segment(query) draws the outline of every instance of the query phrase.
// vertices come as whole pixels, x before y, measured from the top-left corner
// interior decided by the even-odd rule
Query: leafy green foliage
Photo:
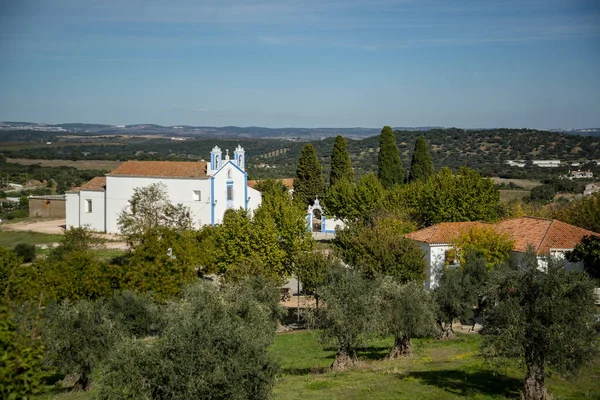
[[[472,169],[462,167],[457,174],[453,174],[449,169],[443,168],[435,175],[430,177],[426,182],[414,181],[409,184],[396,188],[389,193],[385,201],[386,209],[408,211],[411,220],[415,221],[419,226],[424,227],[443,222],[472,221],[494,221],[497,217],[497,207],[499,203],[499,193],[492,180],[488,178],[484,178]]]
[[[387,335],[394,335],[395,342],[390,354],[390,358],[409,355],[412,349],[411,338],[436,336],[439,332],[436,326],[435,304],[430,293],[425,290],[422,284],[413,281],[403,284],[391,279],[386,279],[383,284],[382,291],[382,299],[383,333]]]
[[[20,265],[20,261],[16,253],[8,249],[0,247],[0,296],[4,296],[8,288],[9,282],[13,277],[16,272],[16,270]]]
[[[237,291],[234,302],[227,292],[220,292],[211,284],[202,283],[187,288],[181,301],[170,304],[165,314],[166,319],[164,333],[149,346],[136,341],[127,340],[121,343],[108,359],[99,373],[98,399],[135,399],[142,398],[165,399],[247,399],[268,399],[279,369],[267,351],[273,341],[275,329],[271,307],[256,300],[256,296],[243,291]]]
[[[590,235],[585,237],[575,246],[574,250],[566,254],[566,259],[571,262],[576,262],[583,261],[585,271],[592,279],[600,280],[600,237]]]
[[[98,301],[81,300],[75,303],[66,301],[48,308],[45,314],[44,340],[46,344],[48,361],[63,374],[77,374],[76,386],[84,390],[89,387],[93,370],[113,349],[114,345],[123,338],[125,333],[123,327],[112,319],[106,302]]]
[[[325,284],[317,289],[317,293],[326,305],[315,314],[309,314],[309,318],[316,328],[320,329],[320,338],[326,341],[333,341],[338,349],[332,368],[337,369],[344,369],[353,365],[357,362],[356,348],[365,344],[366,340],[376,334],[380,323],[378,310],[380,302],[379,289],[379,281],[365,278],[361,272],[341,266],[333,266],[328,272]]]
[[[384,126],[381,132],[380,138],[378,162],[378,170],[377,177],[385,188],[389,188],[395,185],[404,183],[405,179],[405,174],[400,157],[394,133],[391,127],[387,126]]]
[[[12,312],[6,305],[0,305],[0,397],[4,399],[26,399],[33,395],[41,393],[44,389],[44,381],[48,374],[42,367],[44,350],[42,343],[35,333],[32,334],[19,328]]]
[[[331,159],[330,186],[333,186],[337,183],[343,180],[353,183],[354,181],[354,174],[346,140],[343,136],[337,135],[333,146]]]
[[[107,300],[107,307],[110,318],[119,324],[130,334],[137,338],[141,338],[158,333],[161,325],[160,318],[160,309],[151,296],[147,293],[137,293],[130,291],[117,292]]]
[[[296,172],[296,177],[294,180],[294,198],[305,204],[311,204],[317,196],[323,197],[324,191],[324,183],[321,164],[317,158],[316,152],[312,144],[307,144],[302,148],[302,152],[297,165]]]
[[[26,243],[20,243],[15,246],[13,250],[17,255],[20,258],[25,262],[30,262],[34,260],[36,256],[36,250],[35,245]]]
[[[372,174],[366,174],[355,184],[347,180],[343,180],[334,185],[329,188],[325,203],[328,212],[339,218],[350,221],[356,220],[365,217],[372,213],[380,207],[385,194],[385,190],[377,178]]]
[[[508,234],[498,232],[493,226],[474,226],[474,227],[460,235],[456,239],[452,244],[459,250],[460,262],[461,266],[466,263],[467,255],[471,253],[473,255],[485,258],[487,268],[490,269],[508,262],[510,257],[510,253],[514,247],[514,242]]]
[[[567,207],[561,209],[556,212],[553,217],[565,222],[596,232],[600,232],[600,192],[597,192],[583,198],[570,202]]]
[[[549,202],[553,200],[556,193],[554,187],[551,185],[542,185],[532,188],[529,198],[530,201],[539,202]]]
[[[283,273],[287,275],[293,273],[294,265],[297,261],[299,255],[312,249],[314,245],[314,241],[311,235],[306,228],[306,209],[294,201],[287,189],[282,185],[280,181],[268,181],[261,184],[262,198],[262,202],[259,208],[255,211],[256,218],[260,218],[262,214],[270,215],[274,221],[278,238],[279,248],[284,251],[282,262]]]
[[[339,264],[339,260],[329,254],[316,250],[302,254],[297,263],[297,276],[301,281],[304,293],[311,295],[316,293],[318,287],[324,283],[328,272],[332,265]]]
[[[170,201],[166,186],[162,183],[154,183],[145,187],[139,187],[134,189],[134,193],[132,197],[129,201],[128,207],[124,208],[119,215],[117,223],[122,234],[126,236],[131,245],[142,235],[147,231],[159,227],[166,227],[180,231],[191,229],[191,213],[189,208],[180,204],[173,205]]]
[[[125,289],[144,293],[150,291],[160,298],[165,299],[179,296],[184,286],[198,279],[196,270],[202,250],[198,245],[196,233],[190,230],[180,231],[165,227],[155,227],[144,232],[137,237],[138,244],[130,255],[123,261],[122,270],[124,275],[122,282],[119,286]]]
[[[413,181],[417,180],[426,181],[430,176],[434,175],[434,168],[433,161],[429,152],[428,146],[425,138],[422,136],[416,140],[411,162],[408,180]]]
[[[347,263],[370,277],[380,274],[396,277],[401,282],[415,281],[422,282],[426,279],[426,263],[422,252],[415,242],[403,236],[412,229],[412,226],[397,219],[393,216],[380,216],[366,221],[359,221],[348,224],[346,228],[338,231],[333,243],[336,254]]]
[[[499,361],[515,358],[528,368],[524,384],[524,399],[546,399],[545,377],[549,368],[558,373],[571,374],[597,353],[596,336],[594,328],[595,316],[593,285],[590,279],[578,272],[568,271],[552,258],[548,259],[548,267],[546,271],[539,270],[535,253],[529,252],[520,268],[495,274],[495,280],[489,295],[493,305],[485,315],[483,335],[484,335],[483,354],[489,359]]]

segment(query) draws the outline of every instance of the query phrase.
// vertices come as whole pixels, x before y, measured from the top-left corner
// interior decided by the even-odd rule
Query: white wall
[[[429,257],[428,268],[428,278],[426,284],[426,289],[434,289],[438,286],[440,270],[444,265],[446,257],[446,251],[453,247],[449,245],[429,245],[425,243],[424,245],[428,247],[428,251],[427,253]]]
[[[79,220],[80,216],[79,209],[79,193],[66,193],[66,227],[68,228],[75,227],[79,227]]]
[[[167,188],[171,202],[176,203],[180,203],[190,208],[191,212],[192,222],[195,227],[211,223],[210,188],[210,179],[182,178],[159,178],[139,177],[107,176],[106,189],[106,231],[109,233],[118,233],[117,219],[122,210],[126,207],[134,192],[134,188],[147,186],[154,183],[164,183]],[[195,201],[194,199],[194,190],[201,190],[201,201]]]
[[[256,191],[251,194],[247,185],[246,174],[235,166],[230,159],[212,178],[214,187],[214,195],[216,202],[214,206],[214,224],[218,224],[222,223],[224,214],[228,209],[246,209],[246,201],[249,196],[251,201],[255,200],[251,197],[257,197]],[[233,201],[228,204],[227,197],[227,190],[228,182],[233,182]],[[231,178],[228,178],[228,171],[231,171]],[[210,219],[205,223],[211,223]]]
[[[105,191],[79,191],[79,210],[80,214],[79,221],[79,226],[82,227],[86,226],[92,230],[96,231],[105,232]],[[86,202],[87,200],[91,200],[92,204],[92,211],[88,213]]]

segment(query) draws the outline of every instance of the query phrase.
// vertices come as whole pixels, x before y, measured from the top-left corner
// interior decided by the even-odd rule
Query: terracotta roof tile
[[[207,171],[207,162],[201,162],[154,161],[126,161],[106,176],[137,176],[160,177],[198,178],[203,179],[208,178]]]
[[[467,232],[475,226],[484,226],[489,224],[481,222],[447,222],[438,224],[407,234],[406,237],[416,241],[431,243],[450,243],[463,233]]]
[[[91,180],[79,188],[80,191],[105,191],[106,185],[106,177],[102,176],[104,177],[96,177]]]
[[[293,189],[293,186],[294,178],[285,178],[281,179],[275,179],[281,181],[283,185],[284,186],[288,189]],[[249,180],[247,183],[250,188],[255,188],[256,185],[265,180]]]
[[[600,236],[600,234],[556,220],[532,217],[524,217],[502,221],[494,225],[499,232],[508,234],[515,242],[514,251],[526,253],[528,245],[532,245],[537,254],[546,254],[552,249],[572,249],[584,236],[593,235]],[[450,243],[460,235],[475,226],[488,224],[480,222],[449,222],[435,225],[407,234],[407,238],[426,243]]]

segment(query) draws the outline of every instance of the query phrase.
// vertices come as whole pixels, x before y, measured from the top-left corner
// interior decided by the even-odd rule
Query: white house
[[[235,149],[233,159],[229,158],[228,149],[224,158],[221,149],[215,146],[211,152],[211,162],[135,161],[127,161],[105,176],[95,178],[81,187],[66,193],[66,218],[67,227],[89,226],[93,230],[110,233],[120,233],[117,224],[118,215],[127,207],[135,189],[155,183],[161,183],[166,186],[171,202],[175,204],[180,203],[190,208],[193,226],[198,227],[209,224],[214,225],[222,222],[224,214],[229,209],[255,210],[261,203],[261,195],[259,191],[248,187],[245,169],[245,150],[239,146]]]
[[[532,163],[534,166],[543,167],[548,167],[552,168],[555,167],[559,167],[561,162],[560,160],[533,160]]]
[[[425,256],[427,267],[427,277],[425,285],[428,290],[437,287],[437,272],[439,268],[453,262],[447,257],[453,253],[448,251],[453,248],[453,242],[462,234],[477,226],[493,226],[498,232],[508,234],[514,241],[514,247],[511,253],[511,261],[518,261],[526,254],[528,247],[532,246],[538,257],[538,264],[540,268],[545,268],[547,256],[564,259],[566,251],[571,251],[582,238],[589,235],[600,236],[600,234],[556,220],[532,217],[523,217],[504,221],[494,224],[479,222],[449,222],[437,224],[405,235],[418,243]],[[570,269],[582,269],[582,263],[567,263]]]

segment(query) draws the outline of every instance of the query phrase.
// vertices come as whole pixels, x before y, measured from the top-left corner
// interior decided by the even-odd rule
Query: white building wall
[[[103,232],[105,231],[105,192],[101,191],[79,191],[79,213],[80,211],[79,224],[80,227],[87,227],[92,230]],[[88,201],[91,201],[91,212],[88,211]]]
[[[438,285],[439,277],[441,270],[444,266],[446,257],[446,251],[453,247],[449,245],[429,245],[424,243],[422,244],[428,247],[427,255],[429,256],[428,265],[428,275],[425,287],[430,290],[435,289]]]
[[[66,227],[68,228],[75,227],[79,227],[80,212],[79,207],[79,193],[66,193]]]
[[[170,200],[175,204],[180,203],[190,208],[192,221],[193,226],[197,228],[211,222],[211,212],[210,179],[180,178],[160,178],[138,177],[112,176],[108,175],[106,185],[106,231],[109,233],[118,233],[117,219],[122,210],[126,207],[134,192],[134,188],[143,187],[155,183],[161,183],[165,184]],[[201,191],[201,201],[194,200],[194,191]]]
[[[249,196],[251,201],[253,201],[252,197],[257,197],[260,202],[260,197],[254,192],[250,193],[247,184],[247,177],[245,173],[239,169],[229,160],[211,179],[214,190],[214,218],[213,223],[218,224],[222,223],[224,214],[228,209],[247,209],[247,200]],[[229,181],[232,183],[233,193],[233,201],[227,201],[227,189]],[[211,218],[206,222],[211,224]],[[229,170],[231,174],[229,179],[228,175]]]
[[[262,196],[261,192],[255,189],[248,187],[247,190],[248,196],[250,199],[248,202],[248,209],[249,211],[253,211],[257,209],[261,204],[262,200]]]

